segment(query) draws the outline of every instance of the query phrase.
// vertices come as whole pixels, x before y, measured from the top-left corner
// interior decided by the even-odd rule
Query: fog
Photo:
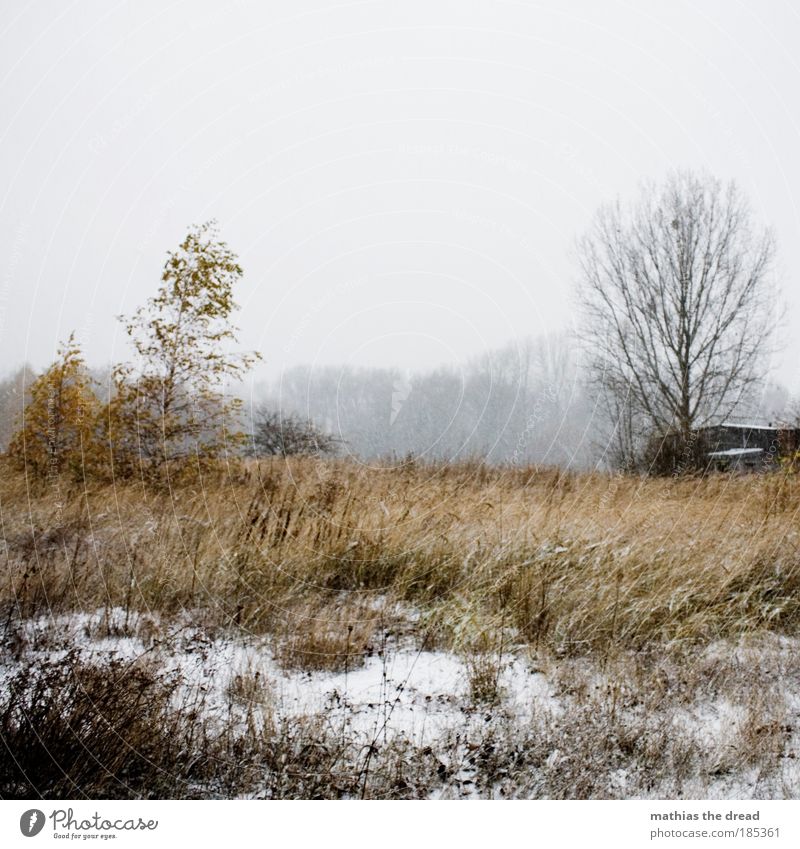
[[[246,271],[238,296],[241,345],[262,352],[264,361],[251,375],[250,394],[275,393],[333,423],[349,414],[326,397],[322,387],[372,385],[384,420],[408,383],[414,389],[381,438],[349,428],[349,441],[393,451],[406,450],[410,421],[419,435],[422,398],[431,396],[449,425],[422,441],[454,451],[513,454],[521,423],[506,437],[457,406],[482,404],[475,363],[499,350],[523,348],[527,339],[569,338],[574,316],[572,246],[601,201],[633,197],[641,180],[662,178],[669,168],[695,167],[738,182],[751,200],[757,221],[775,228],[786,311],[784,347],[772,363],[771,378],[796,391],[800,317],[793,279],[800,264],[800,220],[794,194],[798,181],[798,13],[788,2],[748,8],[725,3],[381,2],[347,3],[81,2],[71,4],[6,2],[0,46],[0,342],[4,375],[26,362],[39,371],[74,328],[90,363],[100,369],[129,355],[117,315],[131,311],[155,291],[166,251],[176,246],[191,223],[214,218]],[[575,372],[563,373],[551,433],[577,425]],[[521,421],[544,390],[518,383],[529,395]],[[548,434],[537,435],[536,455],[552,456]],[[494,398],[489,411],[501,419],[513,406]],[[559,463],[575,452],[561,444]]]

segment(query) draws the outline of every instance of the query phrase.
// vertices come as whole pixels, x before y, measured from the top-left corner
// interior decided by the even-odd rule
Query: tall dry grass
[[[134,484],[82,488],[66,481],[33,482],[3,464],[0,477],[0,518],[6,564],[0,579],[0,596],[7,622],[52,611],[118,607],[167,615],[189,610],[216,622],[283,636],[287,658],[336,657],[343,666],[368,649],[374,622],[396,613],[397,603],[419,612],[415,627],[429,641],[469,649],[471,641],[501,632],[536,647],[572,654],[641,647],[653,641],[696,642],[763,629],[788,632],[800,623],[800,557],[797,522],[800,482],[782,475],[672,479],[650,479],[529,469],[491,469],[475,462],[456,465],[401,464],[373,469],[352,462],[299,459],[267,461],[169,490],[152,491]]]

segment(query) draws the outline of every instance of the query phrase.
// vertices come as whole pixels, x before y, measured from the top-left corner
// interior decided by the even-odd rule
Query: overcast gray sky
[[[672,167],[704,168],[742,185],[760,222],[774,226],[780,250],[780,275],[787,304],[786,349],[774,364],[774,377],[798,390],[800,308],[794,285],[800,266],[800,218],[796,196],[800,172],[800,16],[789,2],[481,2],[432,0],[393,2],[145,2],[7,2],[0,37],[0,318],[1,372],[25,360],[40,368],[52,358],[57,341],[76,329],[91,363],[106,363],[128,356],[116,314],[131,311],[156,290],[165,252],[178,244],[190,223],[217,217],[224,237],[239,255],[246,274],[238,295],[242,344],[263,351],[262,376],[299,362],[424,366],[459,360],[517,337],[570,326],[571,243],[602,200],[633,195],[641,179],[659,179]]]

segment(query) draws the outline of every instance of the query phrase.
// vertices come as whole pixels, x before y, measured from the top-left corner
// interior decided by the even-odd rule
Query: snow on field
[[[199,629],[192,627],[169,628],[157,640],[121,634],[148,631],[136,614],[127,615],[121,610],[29,620],[22,629],[29,649],[27,658],[40,654],[49,658],[65,655],[70,648],[78,648],[85,660],[101,661],[113,658],[131,661],[141,657],[156,660],[167,669],[179,671],[189,686],[205,686],[209,705],[223,710],[228,704],[227,690],[237,676],[257,676],[267,689],[270,703],[281,715],[294,716],[321,714],[346,720],[353,731],[384,736],[401,732],[420,746],[445,728],[463,720],[468,706],[468,674],[464,663],[451,653],[390,645],[385,652],[368,657],[362,666],[345,672],[287,671],[275,661],[268,638],[244,635],[209,638]],[[519,659],[510,657],[503,659],[499,681],[505,709],[522,717],[532,710],[560,710],[545,676]],[[14,665],[6,664],[0,673],[10,673]]]
[[[542,672],[527,654],[510,652],[501,661],[499,681],[502,698],[497,705],[476,704],[470,696],[469,669],[462,658],[450,652],[421,650],[409,643],[391,642],[356,668],[338,672],[286,670],[277,662],[268,637],[228,632],[207,632],[192,624],[160,625],[148,617],[113,610],[29,620],[21,625],[15,638],[25,649],[16,653],[21,660],[56,659],[76,649],[86,661],[153,659],[163,670],[179,672],[185,690],[202,689],[207,711],[230,717],[231,703],[252,701],[283,717],[321,716],[330,726],[366,743],[402,737],[421,748],[462,730],[465,736],[502,718],[506,727],[530,734],[532,728],[553,728],[564,717],[563,734],[571,735],[569,722],[588,704],[605,711],[603,697],[618,687],[613,671],[605,672],[586,661],[574,661],[566,679],[545,663]],[[782,709],[770,720],[770,693],[765,695],[765,719],[754,717],[738,684],[709,696],[691,689],[669,692],[657,709],[663,716],[649,716],[635,695],[627,707],[622,700],[615,721],[650,728],[663,721],[673,739],[690,739],[712,768],[683,781],[679,791],[686,798],[742,798],[800,796],[800,681],[794,670],[799,640],[769,635],[762,642],[714,643],[700,657],[711,668],[752,670],[778,694]],[[674,785],[645,781],[635,766],[608,770],[609,791],[617,795],[672,796]],[[767,777],[755,757],[751,764],[741,753],[749,726],[756,742],[762,734],[780,741],[781,754]],[[564,758],[571,758],[568,741],[554,746],[543,768],[555,770]],[[0,686],[21,661],[7,650],[0,662]],[[750,681],[747,699],[760,691]],[[720,760],[719,775],[712,769],[716,759]]]

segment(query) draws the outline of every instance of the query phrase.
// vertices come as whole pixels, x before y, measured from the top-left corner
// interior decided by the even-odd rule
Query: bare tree
[[[286,456],[302,454],[315,456],[335,453],[339,442],[335,437],[318,427],[311,421],[292,414],[286,414],[261,406],[256,411],[253,422],[253,435],[251,451],[255,456]]]
[[[626,418],[617,422],[624,463],[632,464],[637,434],[641,444],[660,435],[674,434],[686,445],[695,429],[730,414],[762,378],[775,326],[775,298],[770,274],[775,246],[769,231],[756,232],[747,203],[733,183],[725,185],[711,176],[681,172],[670,175],[661,187],[646,186],[637,204],[624,210],[619,203],[600,208],[589,232],[577,244],[581,275],[579,291],[583,340],[590,382],[599,400],[614,414],[622,410]]]

